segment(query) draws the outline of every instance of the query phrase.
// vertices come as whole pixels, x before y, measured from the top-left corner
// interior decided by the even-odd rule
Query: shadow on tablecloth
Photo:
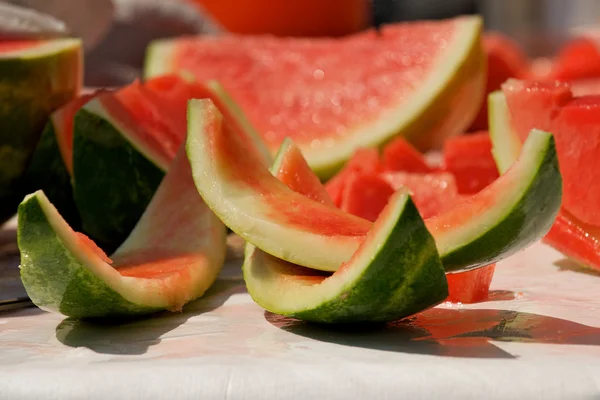
[[[315,340],[347,346],[360,347],[378,350],[452,357],[475,358],[516,358],[509,353],[494,345],[492,341],[557,344],[600,345],[600,329],[557,318],[528,313],[503,310],[449,309],[435,308],[401,322],[366,326],[321,326],[265,312],[265,319],[273,325],[286,331]]]
[[[181,313],[163,312],[151,316],[141,317],[136,320],[124,322],[114,321],[108,322],[79,320],[71,318],[64,319],[56,328],[56,338],[65,345],[72,347],[85,347],[97,353],[111,354],[140,355],[146,353],[149,347],[156,345],[161,341],[160,337],[183,324],[191,317],[214,310],[222,305],[232,294],[241,293],[246,289],[242,280],[217,280],[215,283],[203,297],[186,305]]]

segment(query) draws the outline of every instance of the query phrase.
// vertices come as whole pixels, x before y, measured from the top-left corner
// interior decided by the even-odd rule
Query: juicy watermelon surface
[[[592,96],[574,97],[567,83],[543,83],[510,80],[502,87],[509,109],[511,124],[523,142],[529,129],[536,128],[553,132],[555,137],[561,172],[564,178],[563,207],[576,218],[584,223],[600,227],[600,190],[597,173],[600,169],[600,96]]]
[[[10,40],[6,41],[0,41],[0,53],[7,53],[20,51],[35,48],[39,46],[44,43],[44,41],[38,40]]]

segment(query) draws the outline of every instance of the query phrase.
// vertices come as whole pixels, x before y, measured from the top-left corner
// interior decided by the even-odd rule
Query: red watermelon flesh
[[[44,41],[38,40],[6,40],[4,41],[0,41],[0,53],[4,54],[9,53],[15,51],[21,51],[26,50],[30,48],[34,48],[39,46]]]
[[[58,145],[65,167],[71,176],[73,173],[73,163],[72,159],[73,149],[73,127],[74,117],[78,110],[86,104],[90,100],[104,91],[98,91],[82,95],[70,102],[56,112],[51,117],[55,127],[55,132]]]
[[[458,303],[474,303],[484,301],[488,298],[489,290],[495,270],[496,263],[470,271],[446,275],[449,288],[449,294],[447,301]]]
[[[568,81],[590,78],[600,77],[600,49],[596,40],[586,37],[577,37],[572,39],[564,45],[562,47],[552,64],[552,69],[549,75],[549,79]]]
[[[397,24],[384,27],[379,34],[371,30],[341,38],[327,38],[315,39],[238,36],[227,35],[218,37],[180,38],[161,62],[169,63],[164,69],[168,71],[187,71],[200,81],[215,80],[220,81],[246,113],[252,123],[263,136],[271,149],[276,150],[286,137],[290,137],[302,148],[306,148],[334,145],[337,139],[386,118],[387,112],[410,101],[415,93],[430,76],[431,71],[440,65],[441,55],[459,35],[467,20],[458,19]]]
[[[469,131],[475,131],[486,130],[488,126],[487,94],[500,89],[501,85],[509,78],[521,78],[527,73],[529,62],[525,54],[518,44],[510,38],[502,34],[494,32],[488,32],[483,37],[483,44],[484,50],[487,56],[487,64],[488,70],[486,88],[486,94],[480,110]]]
[[[357,173],[373,173],[380,170],[379,154],[377,149],[369,148],[359,148],[354,154],[342,170],[341,170],[332,178],[325,185],[326,190],[332,200],[337,207],[341,207],[343,195],[347,182]]]
[[[588,267],[600,270],[600,228],[589,225],[579,221],[565,210],[561,210],[554,224],[549,232],[543,240],[550,245],[565,255]]]
[[[511,123],[522,140],[526,138],[528,131],[534,128],[552,132],[554,136],[563,180],[563,207],[576,218],[586,224],[600,227],[600,188],[598,182],[600,167],[600,96],[573,97],[568,85],[564,83],[541,83],[512,80],[502,86],[510,112]]]
[[[443,170],[449,172],[455,176],[458,188],[458,192],[462,194],[473,194],[478,192],[489,185],[499,177],[499,173],[494,159],[492,153],[492,145],[488,132],[484,131],[469,135],[464,135],[446,140],[443,152]]]
[[[372,222],[376,221],[379,215],[388,203],[389,200],[395,191],[387,181],[380,175],[373,173],[354,173],[348,177],[343,193],[342,200],[340,208],[344,211],[368,220]]]
[[[433,168],[428,165],[423,156],[416,148],[407,142],[404,138],[400,137],[395,139],[385,146],[383,150],[382,163],[382,169],[388,171],[399,171],[417,173],[426,173],[433,172]]]

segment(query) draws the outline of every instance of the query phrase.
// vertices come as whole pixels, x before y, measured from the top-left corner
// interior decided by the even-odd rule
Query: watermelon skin
[[[107,119],[108,115],[98,109],[95,113],[85,107],[76,112],[74,125],[73,156],[73,188],[74,200],[81,216],[83,230],[88,234],[106,251],[111,252],[128,236],[148,205],[165,174],[165,168],[156,164],[146,157],[123,136],[122,132],[116,129],[114,122]]]
[[[60,39],[43,42],[38,46],[20,51],[4,54],[0,60],[0,97],[5,105],[0,111],[0,205],[0,224],[13,215],[26,190],[22,179],[49,116],[52,112],[76,96],[81,88],[82,80],[82,53],[80,39]]]
[[[71,176],[67,170],[65,163],[61,155],[57,139],[57,128],[50,118],[43,132],[27,170],[25,177],[26,191],[31,194],[37,190],[41,190],[45,193],[49,200],[57,209],[63,217],[73,229],[80,231],[82,229],[80,216],[73,197],[73,191],[71,181]]]
[[[201,296],[214,282],[224,262],[226,249],[225,227],[204,204],[194,187],[189,164],[182,148],[148,207],[128,237],[109,258],[87,237],[72,230],[40,190],[26,197],[19,207],[18,224],[18,243],[21,254],[21,278],[28,295],[38,307],[74,318],[128,318],[161,310],[179,311],[188,302]]]
[[[248,115],[251,122],[263,136],[272,153],[276,152],[285,137],[290,136],[301,149],[310,165],[324,181],[337,172],[359,147],[380,147],[396,136],[405,136],[421,149],[440,146],[445,138],[463,132],[473,119],[483,98],[485,79],[485,57],[480,45],[481,19],[468,17],[440,22],[428,21],[384,27],[381,37],[369,30],[343,39],[327,39],[311,40],[286,38],[229,36],[173,39],[155,42],[148,49],[145,73],[147,77],[176,72],[192,73],[199,81],[215,79],[221,82]],[[347,55],[331,49],[341,48],[371,52],[365,60],[376,60],[347,69]],[[319,71],[324,72],[323,82],[339,77],[341,85],[329,85],[325,92],[313,83],[321,80]],[[435,41],[437,30],[455,35]],[[390,90],[390,79],[397,81],[401,88]],[[330,101],[336,94],[343,97],[339,104]],[[415,43],[426,43],[427,50],[420,49]],[[391,46],[394,54],[387,56],[386,46]],[[323,70],[316,71],[312,66],[324,64]],[[289,66],[295,74],[280,72]],[[409,68],[402,62],[402,57],[409,59]],[[421,34],[410,39],[413,31]],[[406,75],[406,67],[413,71]],[[420,78],[420,86],[413,83]]]

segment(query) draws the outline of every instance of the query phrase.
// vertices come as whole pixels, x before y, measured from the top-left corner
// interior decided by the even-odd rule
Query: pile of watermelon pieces
[[[424,222],[447,212],[501,180],[486,97],[492,93],[504,94],[512,129],[524,144],[533,128],[550,132],[554,137],[564,186],[561,212],[544,240],[560,251],[588,267],[600,269],[600,187],[595,184],[600,165],[600,112],[600,96],[576,96],[591,92],[600,76],[600,48],[594,38],[583,36],[568,42],[553,60],[529,60],[509,38],[495,33],[481,34],[478,23],[460,19],[447,22],[400,25],[384,29],[379,37],[363,32],[339,45],[332,38],[315,43],[301,40],[268,38],[183,38],[157,43],[148,50],[147,78],[121,88],[103,89],[80,95],[56,110],[50,117],[25,173],[25,188],[36,196],[26,198],[19,211],[20,224],[38,223],[43,213],[61,241],[50,235],[43,237],[59,247],[75,238],[96,260],[97,276],[82,278],[81,265],[74,263],[69,277],[123,296],[113,310],[102,309],[97,316],[149,312],[156,308],[180,309],[183,304],[201,295],[216,277],[214,265],[221,265],[224,253],[205,264],[196,253],[191,272],[185,263],[169,264],[164,277],[164,265],[131,255],[149,243],[180,262],[190,255],[187,247],[162,249],[160,240],[142,232],[140,226],[163,229],[167,232],[200,236],[200,227],[211,233],[199,239],[202,250],[212,247],[224,252],[224,227],[190,187],[209,177],[189,176],[184,144],[190,129],[189,99],[210,99],[222,117],[208,110],[198,120],[203,132],[213,132],[221,118],[230,129],[246,132],[267,159],[277,153],[285,135],[292,136],[338,211],[361,218],[357,225],[379,221],[406,188]],[[186,274],[207,277],[201,290],[187,293],[168,307],[161,302],[137,309],[138,293],[127,295],[126,285],[106,288],[105,268],[112,266],[124,276],[139,278],[181,279]],[[449,301],[467,303],[486,300],[496,266],[495,262],[469,271],[447,274]],[[410,109],[410,96],[423,97],[413,85],[434,62],[436,52],[446,50],[441,36],[458,42],[440,65],[452,64],[457,74],[438,79],[446,84],[418,110],[407,116],[401,111]],[[176,208],[179,192],[162,188],[171,187],[188,194],[202,221],[189,229],[184,206]],[[371,63],[353,68],[342,68],[356,50],[372,55]],[[67,315],[85,316],[85,309],[63,304],[45,304]],[[25,286],[40,291],[41,280],[31,273]],[[171,221],[155,210],[170,203]],[[388,72],[400,64],[409,71],[404,75]],[[408,98],[390,96],[392,84]],[[298,81],[285,87],[290,70]],[[231,156],[232,172],[242,162]],[[459,40],[452,36],[455,28],[464,33]],[[22,234],[20,246],[25,249],[27,235]],[[337,90],[345,96],[326,97]],[[26,255],[40,250],[31,245]],[[417,52],[428,48],[428,58]],[[41,230],[30,229],[32,238]],[[50,212],[46,201],[57,209]],[[338,77],[329,72],[341,69]],[[59,213],[65,221],[57,222]]]

